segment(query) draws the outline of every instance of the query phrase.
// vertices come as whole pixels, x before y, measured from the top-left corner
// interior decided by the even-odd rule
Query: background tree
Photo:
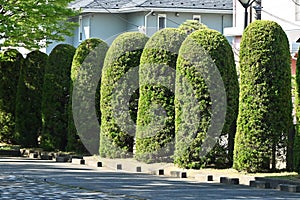
[[[63,41],[65,35],[69,36],[72,35],[72,30],[76,25],[78,23],[71,22],[68,18],[76,15],[78,13],[69,8],[66,7],[73,0],[48,0],[36,1],[32,0],[20,1],[14,1],[4,0],[0,2],[0,33],[1,31],[0,40],[4,39],[4,43],[1,43],[0,47],[6,46],[25,47],[28,49],[37,49],[54,40]]]
[[[244,31],[241,43],[240,54],[240,83],[239,114],[237,124],[237,131],[235,141],[234,168],[238,170],[245,170],[251,172],[270,170],[270,163],[272,163],[272,169],[276,170],[276,156],[283,153],[282,149],[287,149],[287,138],[292,126],[291,77],[289,44],[286,34],[276,22],[261,20],[257,20],[249,25]]]
[[[140,57],[144,47],[148,39],[144,34],[133,32],[127,32],[129,33],[124,33],[118,36],[114,41],[107,52],[102,73],[101,91],[100,95],[101,99],[100,105],[101,109],[101,121],[100,144],[100,156],[113,158],[120,157],[132,156],[134,139],[134,133],[129,133],[120,126],[122,122],[118,121],[115,116],[114,109],[116,105],[120,105],[113,98],[114,93],[123,94],[128,93],[127,89],[128,85],[121,80],[129,70],[139,66],[140,62]],[[123,105],[131,102],[122,102]],[[139,80],[138,76],[132,78]],[[132,95],[137,95],[132,90]],[[116,87],[118,87],[118,91],[116,91]]]
[[[176,140],[175,163],[184,168],[198,168],[211,165],[220,168],[230,167],[232,165],[234,141],[236,129],[236,122],[238,111],[238,105],[239,85],[232,48],[228,41],[222,34],[217,31],[206,28],[195,31],[189,35],[183,43],[180,49],[177,64],[175,103],[176,113],[175,123],[176,129]],[[208,86],[209,82],[215,84],[219,84],[216,80],[215,70],[220,74],[225,89],[227,100],[225,123],[223,127],[221,135],[218,140],[213,149],[209,151],[207,155],[200,157],[199,154],[203,147],[204,140],[207,136],[210,126],[216,126],[212,120],[213,115],[212,104],[216,104],[219,102],[213,102],[212,95],[212,88]],[[186,129],[191,126],[191,121],[186,119],[194,118],[195,122],[200,122],[198,127]],[[195,108],[200,112],[199,119],[194,117],[192,113]],[[191,84],[189,87],[192,88],[192,93],[189,93],[184,80]],[[191,95],[196,97],[196,102],[194,106],[190,100]],[[215,92],[221,95],[221,90]],[[195,134],[191,139],[190,134]],[[218,88],[214,85],[213,89]],[[207,74],[205,79],[205,72]]]
[[[41,147],[47,150],[65,150],[67,142],[68,122],[68,102],[70,95],[70,75],[72,62],[74,54],[76,49],[72,46],[67,44],[59,44],[52,50],[49,56],[45,71],[43,88],[42,107],[42,122]]]
[[[101,40],[96,38],[92,38],[84,41],[77,47],[76,52],[73,59],[71,71],[71,80],[70,93],[72,96],[69,101],[69,109],[68,138],[67,151],[74,151],[80,153],[87,153],[88,150],[92,154],[99,154],[99,148],[100,130],[98,129],[101,116],[100,107],[100,87],[101,79],[96,86],[95,84],[95,80],[99,80],[106,52],[108,48],[107,44]],[[77,118],[90,122],[84,125],[84,132],[80,132],[82,127],[75,127],[73,115],[77,115],[75,114],[81,115]],[[96,110],[97,118],[98,119],[97,124],[93,124],[94,121],[92,113]],[[79,108],[76,104],[72,105],[72,100],[74,99],[81,104]],[[95,97],[95,102],[90,102],[87,97]],[[95,104],[95,107],[90,107],[90,104]],[[72,112],[72,107],[78,110]],[[76,91],[72,92],[75,85]]]
[[[179,49],[186,36],[186,34],[175,28],[167,28],[155,33],[149,40],[146,45],[141,58],[139,74],[140,82],[140,94],[138,106],[137,126],[136,137],[136,149],[135,158],[145,162],[153,162],[170,161],[174,151],[175,129],[174,120],[175,116],[174,103],[174,94],[176,62]],[[164,81],[156,81],[163,77]]]
[[[18,143],[25,147],[38,147],[38,137],[41,133],[42,127],[41,105],[42,99],[42,93],[45,67],[48,59],[48,55],[39,51],[33,51],[27,55],[24,63],[21,70],[18,84],[18,88],[16,100],[16,139]]]
[[[0,141],[3,142],[15,144],[16,142],[14,137],[15,137],[14,133],[15,129],[15,105],[17,92],[17,88],[19,77],[21,66],[23,65],[24,59],[22,55],[16,50],[10,49],[12,50],[6,50],[3,54],[3,51],[0,55]]]

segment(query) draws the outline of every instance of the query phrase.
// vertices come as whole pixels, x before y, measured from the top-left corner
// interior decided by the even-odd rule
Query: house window
[[[79,16],[79,30],[78,28],[79,32],[78,30],[79,41],[82,41],[83,37],[83,25],[82,16]]]
[[[193,15],[193,20],[195,20],[201,23],[201,16],[199,15]]]
[[[166,28],[166,14],[159,14],[158,17],[158,30],[165,28]]]

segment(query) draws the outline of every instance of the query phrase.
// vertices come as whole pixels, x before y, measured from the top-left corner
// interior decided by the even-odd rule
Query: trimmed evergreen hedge
[[[174,161],[178,166],[185,168],[198,168],[211,165],[220,168],[230,167],[232,165],[233,153],[234,137],[236,129],[236,121],[238,113],[238,104],[239,86],[233,52],[231,46],[223,35],[217,31],[206,28],[195,31],[189,35],[183,43],[180,49],[177,64],[175,103],[176,113],[175,123],[176,129],[176,147]],[[215,73],[217,68],[223,81],[223,85],[220,89],[225,89],[224,94],[227,98],[227,102],[225,122],[221,135],[218,140],[213,149],[209,151],[207,155],[201,157],[200,154],[204,144],[204,140],[207,136],[210,126],[216,126],[212,120],[212,104],[217,102],[212,102],[212,88],[207,85],[208,81],[217,84]],[[191,120],[199,122],[198,127],[193,127]],[[193,112],[199,112],[200,120],[193,116]],[[189,100],[193,95],[196,100]],[[222,94],[218,90],[214,93]],[[204,73],[206,73],[207,78],[204,78]],[[212,66],[213,62],[215,66],[215,70]],[[217,110],[217,112],[222,112],[222,110]],[[188,82],[190,86],[186,85]]]
[[[69,99],[69,111],[68,136],[67,151],[74,151],[80,153],[87,153],[88,151],[92,154],[99,154],[99,141],[100,137],[99,132],[99,124],[93,124],[93,128],[89,126],[82,129],[82,126],[76,128],[74,122],[73,115],[78,114],[77,118],[83,121],[87,120],[89,124],[94,122],[94,119],[89,119],[95,109],[96,111],[98,122],[100,122],[101,115],[100,110],[100,82],[95,86],[95,80],[98,80],[100,75],[108,45],[100,39],[93,38],[83,41],[77,48],[73,59],[71,73],[71,79],[70,94],[73,95],[73,88],[75,83],[77,93]],[[95,96],[95,108],[90,108],[90,105],[84,105],[89,100],[84,98]],[[76,104],[72,105],[72,98],[73,98],[82,105],[76,108]],[[72,107],[73,105],[77,110],[72,113]],[[84,131],[83,133],[79,133],[79,130]],[[90,104],[94,104],[92,101]]]
[[[174,106],[174,96],[175,74],[176,62],[179,49],[186,36],[187,35],[178,29],[172,28],[166,28],[155,33],[149,40],[146,45],[141,58],[139,74],[140,84],[137,122],[136,139],[136,146],[135,159],[150,163],[153,162],[170,161],[174,151],[174,142],[175,134],[174,119],[175,115]],[[164,116],[157,116],[156,111],[160,112],[160,109],[165,110],[158,115],[165,113],[164,119],[160,120],[159,119]],[[170,83],[169,86],[159,82],[159,78],[163,78],[165,83]],[[159,109],[156,105],[162,106]],[[162,123],[159,125],[159,121]]]
[[[249,172],[270,171],[270,162],[274,171],[275,167],[275,154],[282,154],[282,149],[287,147],[287,138],[292,125],[291,79],[289,44],[286,34],[276,22],[261,20],[257,20],[249,25],[243,33],[240,50],[240,81],[239,114],[237,124],[237,132],[235,140],[234,163],[234,168],[238,170],[244,170]]]
[[[68,120],[68,102],[70,95],[70,75],[72,62],[74,54],[76,49],[72,46],[67,44],[59,44],[52,50],[49,56],[45,71],[43,88],[42,107],[42,128],[41,147],[45,150],[65,150],[67,144]]]
[[[100,156],[113,158],[130,156],[133,151],[134,136],[122,130],[118,124],[113,112],[113,94],[114,90],[118,85],[118,81],[131,69],[139,66],[141,53],[148,39],[144,34],[133,32],[127,32],[129,33],[124,33],[118,36],[114,41],[107,52],[102,73],[100,98],[101,118],[100,147]],[[119,94],[127,92],[125,88],[120,88]]]
[[[15,128],[15,107],[17,91],[17,88],[21,66],[23,65],[24,59],[22,55],[16,50],[10,49],[0,54],[0,113],[0,141],[7,143],[16,143],[15,138],[14,132]]]
[[[38,147],[38,137],[41,133],[42,127],[41,105],[42,99],[42,93],[45,67],[48,59],[48,55],[39,51],[31,51],[27,56],[21,70],[18,85],[18,89],[16,103],[16,139],[18,143],[25,147]]]
[[[296,66],[295,88],[295,100],[296,118],[297,123],[296,125],[296,129],[294,141],[293,150],[293,170],[299,173],[300,173],[300,128],[299,124],[300,120],[300,59],[297,59]],[[298,58],[300,54],[300,48],[298,51]]]
[[[193,32],[197,30],[208,28],[207,26],[203,24],[196,20],[187,20],[179,26],[178,29],[187,34],[191,34]]]

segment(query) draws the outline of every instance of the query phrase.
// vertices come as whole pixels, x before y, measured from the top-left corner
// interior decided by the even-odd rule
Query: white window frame
[[[78,32],[78,39],[80,43],[83,39],[83,21],[82,16],[79,16],[78,23],[79,23]]]
[[[201,22],[201,15],[193,15],[193,20],[197,20],[200,24]]]
[[[167,21],[166,18],[167,20],[166,16],[167,18],[166,14],[158,14],[157,23],[157,29],[160,30],[164,28],[166,28],[166,23]],[[164,18],[164,27],[162,28],[160,28],[160,18]]]

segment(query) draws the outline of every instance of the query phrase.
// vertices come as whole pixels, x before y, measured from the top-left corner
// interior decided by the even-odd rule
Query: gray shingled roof
[[[229,10],[233,10],[233,0],[176,0],[171,1],[167,0],[75,0],[74,2],[70,3],[70,7],[76,8],[103,9],[113,9],[130,8],[134,7],[139,8],[169,8],[198,9],[206,9]]]
[[[139,6],[148,7],[153,7],[172,8],[178,8],[205,9],[222,9],[229,10],[233,8],[233,1],[231,0],[175,0],[171,1],[167,0],[148,0]]]

